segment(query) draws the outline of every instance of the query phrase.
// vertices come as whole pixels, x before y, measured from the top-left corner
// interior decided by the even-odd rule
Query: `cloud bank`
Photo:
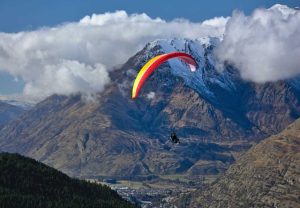
[[[87,16],[83,18],[78,22],[67,23],[51,28],[42,28],[32,31],[26,31],[15,33],[0,33],[0,69],[5,71],[16,77],[22,78],[26,82],[22,96],[35,100],[40,100],[52,94],[70,94],[79,92],[88,93],[94,93],[103,90],[106,84],[110,83],[109,71],[113,66],[124,63],[128,58],[139,50],[148,42],[160,38],[166,38],[181,37],[193,39],[206,36],[220,36],[224,33],[225,25],[228,19],[221,17],[198,23],[194,23],[184,19],[177,19],[168,22],[160,18],[151,18],[145,14],[135,14],[129,15],[124,11],[115,11],[117,12],[97,15]]]
[[[257,82],[274,81],[289,78],[300,74],[300,11],[281,5],[275,5],[269,9],[257,9],[249,17],[238,11],[233,13],[231,18],[218,17],[202,22],[195,23],[184,19],[176,19],[172,21],[166,21],[160,18],[151,18],[145,14],[135,14],[129,15],[124,11],[87,16],[77,22],[65,23],[52,28],[46,27],[31,31],[24,31],[16,33],[6,33],[0,32],[0,70],[5,71],[14,76],[23,80],[25,84],[24,91],[18,96],[31,100],[40,100],[52,94],[70,94],[80,92],[90,94],[102,91],[110,81],[109,72],[114,66],[124,63],[127,59],[143,47],[146,43],[157,39],[177,37],[195,39],[208,36],[220,37],[224,34],[223,40],[216,49],[215,54],[220,62],[228,62],[236,66],[240,71],[243,78]]]
[[[220,45],[217,49],[215,53],[220,62],[226,61],[234,65],[239,69],[242,76],[245,79],[257,82],[275,81],[290,78],[300,74],[300,11],[281,5],[275,5],[269,9],[256,9],[251,16],[246,16],[241,12],[235,11],[227,23],[224,38]]]

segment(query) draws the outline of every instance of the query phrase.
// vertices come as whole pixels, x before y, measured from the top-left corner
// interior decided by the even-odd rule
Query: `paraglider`
[[[185,62],[185,63],[189,65],[190,69],[194,72],[196,69],[197,64],[193,57],[191,55],[181,52],[172,52],[170,53],[164,54],[156,56],[148,61],[142,68],[139,72],[134,82],[134,84],[132,90],[132,99],[138,98],[137,97],[139,92],[144,83],[147,79],[152,73],[152,72],[162,64],[170,59],[174,58],[178,58]],[[171,132],[170,138],[171,142],[175,144],[179,144],[180,142],[175,132]]]
[[[180,143],[180,142],[175,132],[172,132],[170,136],[171,141],[176,144],[179,143]]]
[[[137,97],[139,92],[144,83],[154,70],[159,66],[168,60],[174,58],[178,58],[188,64],[192,72],[196,70],[196,62],[192,56],[188,54],[181,52],[172,52],[170,53],[164,54],[156,56],[148,61],[142,68],[139,72],[134,82],[134,84],[132,90],[132,99],[138,98]]]

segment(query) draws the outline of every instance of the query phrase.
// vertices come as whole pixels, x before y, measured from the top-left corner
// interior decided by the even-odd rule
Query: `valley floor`
[[[196,190],[201,190],[204,186],[210,184],[219,176],[215,175],[210,175],[198,177],[191,178],[184,175],[161,175],[158,179],[147,181],[138,181],[120,180],[113,183],[108,183],[101,180],[93,179],[85,179],[88,181],[97,183],[108,186],[114,190],[125,199],[134,203],[139,204],[142,208],[159,207],[169,207],[173,205],[173,201],[180,196],[192,192]]]

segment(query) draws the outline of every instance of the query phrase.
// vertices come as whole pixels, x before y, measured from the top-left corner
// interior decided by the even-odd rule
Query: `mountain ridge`
[[[129,59],[122,67],[111,72],[111,82],[104,91],[96,95],[94,102],[86,102],[81,95],[63,96],[54,95],[46,99],[27,112],[19,119],[6,126],[1,130],[0,139],[0,150],[20,153],[35,158],[72,176],[87,178],[93,177],[142,178],[164,174],[185,174],[191,176],[222,173],[242,153],[248,149],[251,145],[272,134],[280,131],[300,116],[299,89],[287,81],[281,81],[274,83],[258,84],[242,81],[234,67],[229,66],[221,73],[217,72],[209,58],[213,51],[213,46],[202,44],[198,41],[182,40],[184,44],[174,39],[179,46],[170,45],[173,49],[189,53],[193,53],[200,67],[196,74],[192,74],[183,63],[177,60],[172,60],[158,68],[150,77],[143,87],[137,100],[130,100],[130,92],[136,73],[149,58],[165,52],[164,47],[173,40],[162,40],[147,44],[145,48]],[[177,132],[182,142],[179,146],[173,146],[168,143],[168,135],[173,130]],[[214,99],[207,95],[207,90],[214,94]],[[154,96],[148,97],[149,92]],[[212,44],[217,44],[215,39]]]
[[[182,207],[235,207],[300,207],[300,200],[299,196],[300,192],[300,171],[299,167],[300,155],[300,120],[298,119],[279,134],[270,137],[260,142],[239,158],[237,162],[231,166],[227,171],[210,186],[206,190],[193,193],[189,197],[190,204],[181,204]],[[188,202],[186,197],[183,201]]]
[[[17,106],[5,101],[0,100],[0,129],[5,125],[12,121],[16,119],[24,113],[27,109],[22,108],[24,107]]]

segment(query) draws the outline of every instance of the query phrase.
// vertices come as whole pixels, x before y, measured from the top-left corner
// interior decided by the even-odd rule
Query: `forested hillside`
[[[93,208],[95,207],[100,208],[121,207],[119,208],[135,207],[124,200],[114,191],[108,187],[90,183],[77,179],[73,179],[58,171],[32,159],[27,158],[17,154],[0,153],[0,207],[7,208],[40,208],[61,208]]]

